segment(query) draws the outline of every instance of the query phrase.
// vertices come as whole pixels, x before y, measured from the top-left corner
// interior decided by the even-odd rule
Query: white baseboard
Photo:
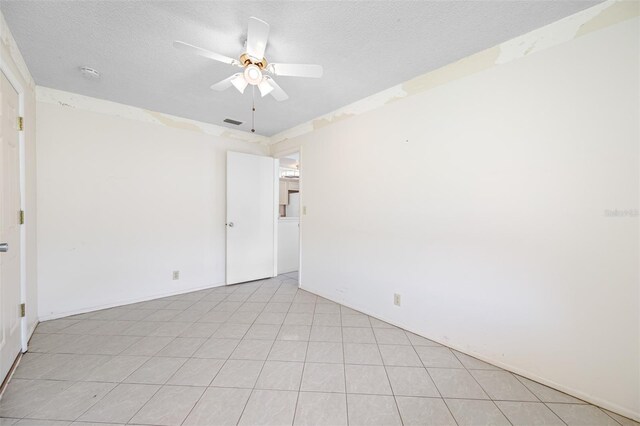
[[[404,324],[397,323],[393,321],[368,312],[367,310],[352,304],[344,300],[336,300],[334,296],[329,296],[319,291],[304,287],[301,282],[300,288],[304,290],[347,307],[406,330],[415,334],[421,336],[455,350],[461,352],[498,367],[534,381],[540,383],[587,402],[636,421],[640,421],[640,413],[633,412],[609,401],[557,383],[501,361],[490,358],[478,353],[461,348],[463,346],[451,342],[443,343],[439,337],[426,335],[423,333],[414,331],[411,327]]]
[[[33,324],[31,328],[28,330],[27,335],[27,342],[29,342],[35,331],[39,322],[37,319]]]
[[[171,296],[188,293],[201,290],[218,287],[226,285],[224,282],[212,285],[208,285],[175,291],[155,294],[138,298],[122,300],[102,305],[97,305],[70,311],[61,312],[40,316],[38,317],[39,322],[62,318],[74,315],[82,314],[110,308],[123,306],[136,303],[148,301]]]

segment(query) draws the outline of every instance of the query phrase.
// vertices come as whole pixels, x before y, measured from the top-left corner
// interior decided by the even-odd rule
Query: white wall
[[[164,124],[128,118],[146,114],[124,105],[38,88],[38,143],[39,295],[40,320],[97,308],[223,284],[225,267],[225,159],[227,150],[260,154],[266,154],[266,146],[207,134],[177,120],[163,119]],[[90,105],[93,110],[110,112],[101,114],[77,106]],[[173,270],[180,270],[180,280],[172,280]],[[65,100],[56,103],[56,96]]]
[[[11,80],[15,79],[22,89],[21,98],[25,128],[23,134],[24,147],[22,153],[23,180],[22,195],[25,214],[24,237],[24,263],[21,273],[24,283],[26,310],[26,334],[22,333],[24,338],[31,335],[37,324],[37,275],[36,206],[36,106],[35,83],[25,63],[0,10],[0,62],[2,69]]]
[[[552,47],[497,65],[483,63],[475,73],[461,68],[493,56],[493,49],[451,69],[452,79],[438,71],[417,82],[430,87],[399,100],[394,99],[365,113],[333,114],[333,120],[314,120],[297,135],[273,147],[273,154],[301,147],[302,203],[308,210],[302,218],[302,287],[481,358],[640,420],[639,237],[638,212],[639,200],[639,18],[614,23],[601,19],[587,23],[593,31]],[[632,210],[627,217],[607,217],[606,210]],[[393,306],[393,292],[402,294],[402,307]],[[554,38],[540,38],[543,45]]]
[[[299,251],[300,247],[299,242],[299,219],[296,217],[287,218],[280,218],[278,221],[278,274],[283,274],[299,270]]]

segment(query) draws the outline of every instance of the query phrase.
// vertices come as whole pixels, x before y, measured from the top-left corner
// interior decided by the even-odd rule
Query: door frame
[[[296,153],[299,155],[298,164],[299,176],[298,180],[299,184],[300,207],[299,218],[299,255],[298,278],[298,287],[301,288],[303,276],[302,269],[302,249],[303,227],[304,192],[303,187],[303,149],[302,145],[297,147],[284,150],[273,155],[277,159]],[[277,208],[275,214],[276,225],[278,224],[279,214],[279,208]],[[279,167],[277,174],[278,179],[277,183],[279,184]],[[279,204],[279,196],[277,202]],[[276,245],[276,253],[278,249]],[[276,271],[277,269],[277,262],[276,264]]]
[[[25,219],[25,223],[20,226],[20,253],[19,257],[20,261],[20,303],[26,304],[27,285],[26,282],[26,229],[29,224]],[[25,211],[26,197],[26,167],[25,144],[25,131],[18,131],[19,155],[19,171],[20,193],[20,206],[21,210]],[[18,111],[20,117],[25,117],[25,89],[19,80],[5,61],[0,61],[0,72],[2,72],[18,94]],[[28,330],[28,314],[25,308],[25,316],[21,318],[20,324],[21,330],[21,339],[22,353],[27,352],[29,339]],[[32,125],[36,123],[26,123]]]

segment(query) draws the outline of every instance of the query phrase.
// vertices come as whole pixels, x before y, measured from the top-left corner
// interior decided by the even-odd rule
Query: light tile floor
[[[24,356],[0,402],[0,425],[93,425],[120,424],[157,425],[333,425],[525,425],[639,425],[634,422],[581,401],[305,291],[298,289],[295,273],[263,281],[210,289],[40,323]]]

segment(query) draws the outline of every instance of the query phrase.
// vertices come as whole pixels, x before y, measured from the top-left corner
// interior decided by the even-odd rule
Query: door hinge
[[[22,117],[17,117],[17,123],[18,131],[23,131],[24,129],[24,118]]]
[[[19,215],[19,224],[22,225],[25,223],[25,217],[24,210],[20,210]]]
[[[25,317],[26,313],[26,304],[24,303],[23,302],[20,306],[20,317]]]

